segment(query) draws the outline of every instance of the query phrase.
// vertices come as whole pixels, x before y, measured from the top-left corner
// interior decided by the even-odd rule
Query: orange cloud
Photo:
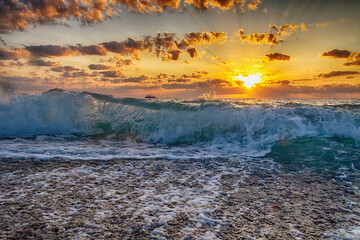
[[[254,33],[246,35],[243,29],[239,29],[239,34],[241,38],[242,41],[247,41],[251,43],[261,44],[265,43],[266,44],[274,45],[284,41],[284,40],[280,39],[280,36],[285,35],[290,35],[294,32],[301,30],[303,31],[307,31],[307,26],[303,23],[302,22],[299,26],[293,23],[291,24],[287,24],[280,26],[279,27],[273,24],[269,25],[271,33]]]
[[[272,53],[264,55],[266,56],[268,61],[289,61],[291,57],[287,55],[279,53]]]
[[[343,76],[353,75],[360,74],[359,72],[355,71],[331,71],[330,73],[322,74],[317,75],[316,77],[321,78],[327,78]]]
[[[183,11],[186,5],[190,5],[198,9],[205,10],[209,7],[213,8],[228,9],[235,7],[239,7],[242,12],[245,11],[245,5],[250,10],[256,10],[262,4],[262,0],[186,0],[183,2],[180,0],[150,0],[146,1],[138,0],[72,0],[8,0],[4,1],[0,1],[0,7],[1,11],[0,18],[0,33],[8,33],[12,31],[24,30],[31,25],[46,24],[65,24],[68,19],[74,19],[79,21],[84,24],[101,22],[115,15],[119,15],[123,8],[127,8],[129,12],[142,13],[160,13],[167,8],[173,10]]]
[[[262,4],[262,0],[185,0],[185,2],[195,7],[196,8],[203,10],[207,10],[209,7],[212,8],[216,7],[222,9],[229,9],[235,7],[239,7],[239,8],[243,13],[247,7],[248,10],[250,10],[254,11],[258,9],[258,6]]]
[[[7,49],[0,48],[0,60],[18,60],[18,59],[23,57],[24,55],[23,51],[20,49],[7,50]]]
[[[247,35],[245,35],[243,29],[240,29],[239,31],[241,38],[242,41],[247,41],[251,43],[255,43],[260,44],[266,43],[272,45],[278,44],[279,43],[283,41],[281,40],[280,40],[278,36],[272,33],[267,34],[265,33],[255,33]]]

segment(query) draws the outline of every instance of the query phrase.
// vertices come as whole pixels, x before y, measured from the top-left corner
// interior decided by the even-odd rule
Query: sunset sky
[[[302,98],[340,97],[345,98],[360,98],[360,0],[156,0],[140,1],[132,0],[0,0],[0,94],[15,90],[19,95],[25,93],[39,93],[55,88],[79,91],[88,91],[113,95],[117,97],[143,97],[149,93],[159,97],[192,98],[208,92],[214,91],[218,97],[233,98],[241,97]]]

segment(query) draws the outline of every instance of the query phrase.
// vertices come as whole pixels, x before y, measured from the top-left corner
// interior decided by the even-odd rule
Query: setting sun
[[[245,75],[244,73],[244,76],[240,74],[234,78],[244,82],[244,86],[248,88],[250,88],[256,84],[257,83],[261,81],[262,74],[255,74]]]

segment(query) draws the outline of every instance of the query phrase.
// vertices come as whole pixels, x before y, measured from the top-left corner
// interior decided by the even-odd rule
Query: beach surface
[[[358,183],[343,181],[318,173],[309,167],[299,171],[290,171],[267,159],[236,161],[224,159],[183,160],[112,160],[108,161],[90,160],[60,160],[8,159],[0,159],[0,239],[7,239],[360,239],[360,203]]]

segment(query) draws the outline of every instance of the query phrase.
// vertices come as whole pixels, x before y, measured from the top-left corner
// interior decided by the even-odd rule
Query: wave
[[[111,96],[86,92],[70,92],[59,89],[55,89],[39,95],[27,95],[14,98],[10,103],[0,105],[0,137],[27,137],[43,135],[71,135],[81,137],[90,136],[102,138],[115,138],[120,140],[129,137],[146,143],[170,145],[204,143],[229,143],[251,149],[267,148],[282,139],[291,139],[301,137],[330,137],[351,138],[360,143],[360,117],[357,111],[350,111],[357,108],[357,104],[353,109],[348,103],[330,106],[309,104],[304,101],[300,103],[295,103],[272,101],[261,101],[251,100],[247,101],[223,100],[200,101],[196,100],[187,101],[170,99],[152,99],[116,98]]]

